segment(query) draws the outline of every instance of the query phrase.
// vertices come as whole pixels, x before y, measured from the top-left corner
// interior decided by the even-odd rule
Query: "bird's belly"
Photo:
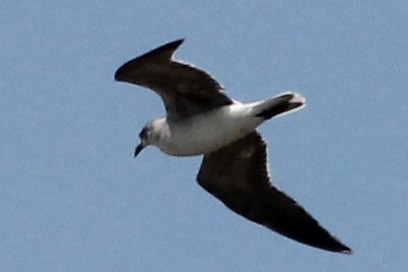
[[[236,116],[229,118],[214,116],[210,115],[190,120],[186,122],[174,124],[170,130],[172,134],[167,140],[168,141],[160,143],[160,149],[167,154],[175,156],[192,156],[210,153],[219,149],[243,137],[255,129],[261,122],[259,118],[251,118]]]
[[[160,149],[164,152],[170,155],[177,156],[193,156],[205,154],[210,153],[223,147],[234,141],[234,140],[244,136],[246,134],[242,134],[242,136],[238,135],[235,137],[224,138],[221,140],[218,138],[206,138],[194,137],[197,135],[190,134],[191,138],[187,139],[183,137],[183,141],[179,141],[175,138],[165,144],[160,146]]]

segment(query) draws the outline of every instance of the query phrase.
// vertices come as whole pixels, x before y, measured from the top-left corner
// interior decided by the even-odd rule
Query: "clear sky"
[[[100,1],[45,1],[1,1],[0,22],[0,271],[317,271],[405,271],[408,266],[408,173],[408,1],[304,1]],[[157,46],[181,37],[187,38],[177,53],[177,57],[210,71],[226,88],[229,95],[238,100],[250,101],[271,97],[285,90],[297,90],[307,98],[309,105],[303,110],[266,123],[259,129],[269,143],[270,165],[274,182],[298,201],[329,230],[355,251],[353,255],[334,254],[299,244],[237,216],[199,186],[194,180],[202,158],[171,158],[152,148],[146,149],[136,160],[132,157],[138,134],[145,122],[164,115],[163,104],[157,95],[139,87],[114,82],[113,74],[122,63]]]

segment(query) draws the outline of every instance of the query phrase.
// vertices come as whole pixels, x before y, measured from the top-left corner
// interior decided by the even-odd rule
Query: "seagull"
[[[271,182],[268,171],[267,145],[256,128],[267,120],[303,108],[307,100],[297,92],[286,92],[271,98],[251,103],[242,103],[229,98],[224,91],[224,87],[207,72],[188,63],[173,59],[176,49],[183,43],[184,39],[179,39],[161,46],[123,64],[115,73],[115,80],[138,85],[152,90],[162,97],[166,111],[166,117],[147,122],[139,134],[140,141],[135,150],[135,158],[147,145],[155,146],[165,153],[172,156],[188,156],[203,155],[203,160],[197,176],[197,182],[208,192],[217,198],[233,211],[250,220],[298,242],[317,248],[334,252],[350,254],[352,250],[342,243],[325,229],[300,205]]]

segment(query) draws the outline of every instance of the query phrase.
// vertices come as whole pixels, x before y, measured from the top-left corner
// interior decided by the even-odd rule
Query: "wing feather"
[[[302,207],[294,200],[276,187],[270,181],[267,166],[267,158],[266,145],[258,132],[254,131],[248,135],[215,152],[205,155],[197,179],[198,183],[205,189],[223,202],[227,207],[250,220],[260,224],[281,234],[302,243],[322,249],[337,252],[350,253],[351,250],[328,232]]]
[[[222,85],[218,82],[208,73],[192,65],[171,59],[176,51],[183,41],[182,39],[171,42],[129,61],[124,64],[115,72],[115,80],[136,84],[151,89],[160,95],[164,102],[167,113],[168,119],[178,120],[188,118],[194,115],[226,105],[232,104],[232,100],[225,94]]]

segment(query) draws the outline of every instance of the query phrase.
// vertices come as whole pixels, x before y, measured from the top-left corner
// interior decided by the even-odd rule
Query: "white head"
[[[145,124],[145,125],[139,134],[140,142],[137,146],[135,150],[134,156],[136,157],[146,146],[151,145],[157,145],[159,141],[162,134],[162,128],[165,122],[165,119],[156,119]]]

